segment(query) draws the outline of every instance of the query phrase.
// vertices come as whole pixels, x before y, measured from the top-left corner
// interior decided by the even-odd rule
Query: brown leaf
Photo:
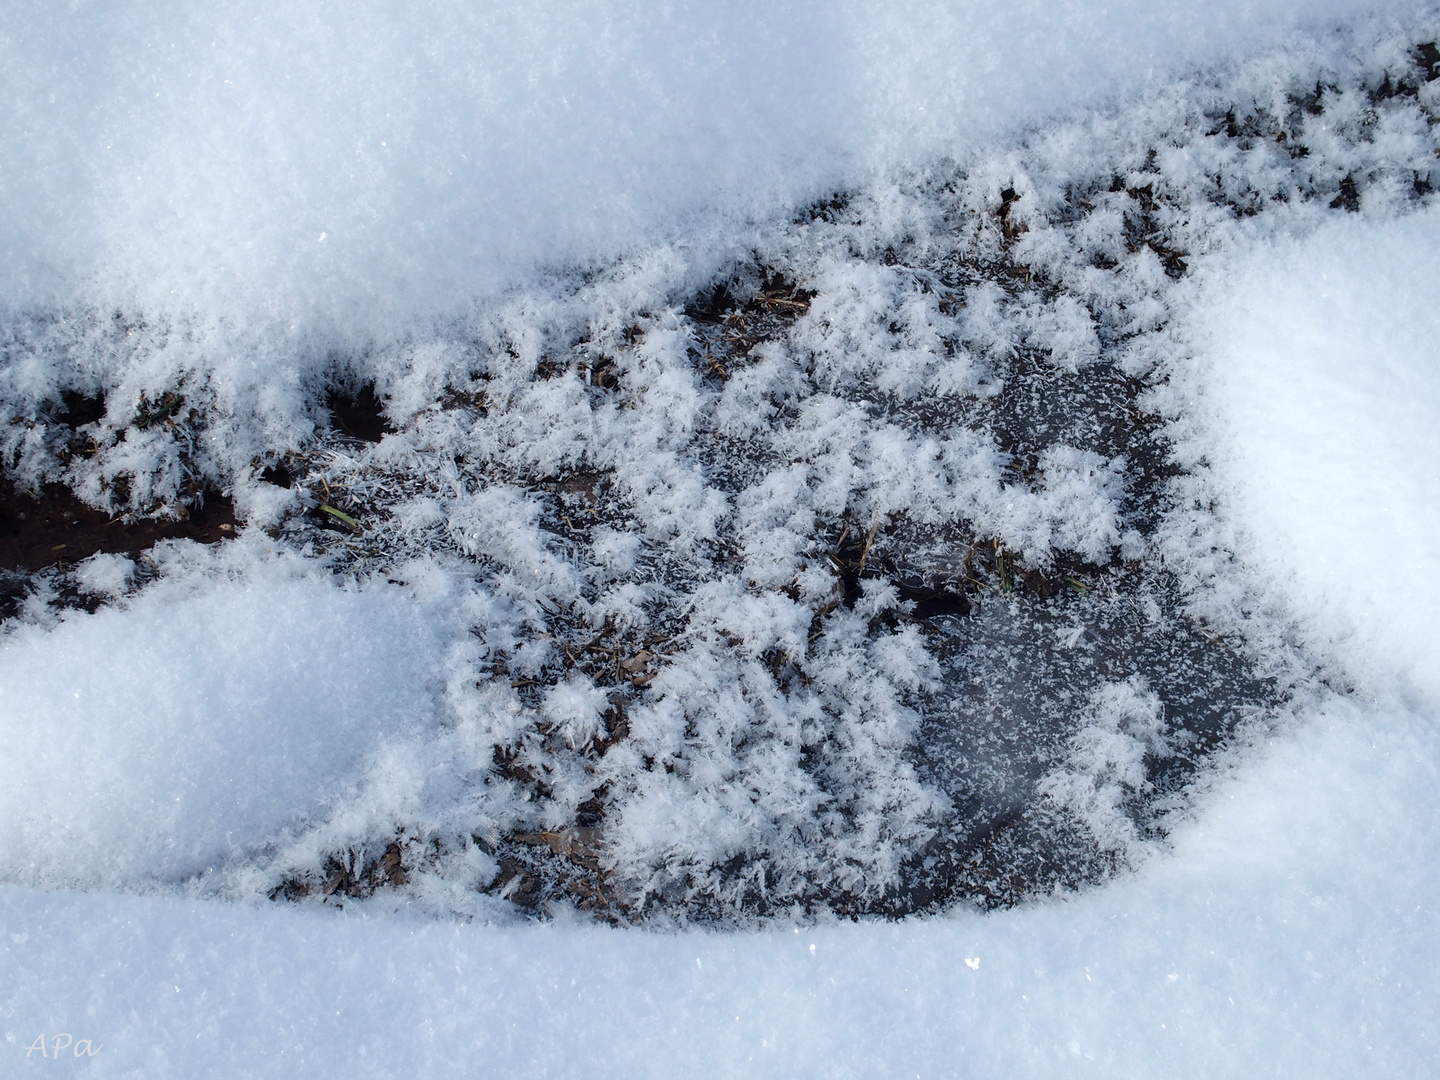
[[[501,861],[501,869],[497,881],[501,896],[520,906],[532,907],[538,902],[541,886],[540,878],[527,872],[517,863],[509,859]]]
[[[380,867],[391,885],[397,887],[406,883],[407,877],[402,865],[402,854],[399,842],[391,841],[380,861]]]
[[[582,827],[560,831],[549,830],[517,835],[513,838],[518,842],[534,846],[546,845],[554,855],[566,858],[587,869],[596,870],[599,866],[599,856],[593,848],[598,844],[600,833],[595,829]]]
[[[649,662],[653,658],[653,654],[647,650],[642,649],[635,656],[628,660],[620,662],[620,666],[623,670],[632,674],[641,671]]]

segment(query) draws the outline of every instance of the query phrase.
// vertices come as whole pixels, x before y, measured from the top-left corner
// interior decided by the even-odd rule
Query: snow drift
[[[896,161],[950,153],[1064,110],[1099,103],[1225,51],[1280,42],[1296,27],[1396,5],[1346,0],[1222,4],[1029,2],[997,8],[917,2],[898,5],[578,2],[399,5],[372,0],[338,7],[259,3],[80,3],[59,14],[47,3],[9,4],[0,33],[0,151],[6,159],[0,227],[0,303],[7,312],[96,308],[183,327],[202,341],[238,340],[281,358],[428,335],[427,319],[454,316],[542,269],[594,263],[667,241],[727,254],[736,223],[783,212]]]
[[[1351,219],[1327,224],[1312,237],[1262,245],[1228,274],[1196,321],[1208,328],[1215,398],[1223,417],[1216,437],[1215,466],[1245,532],[1246,552],[1271,575],[1335,660],[1371,695],[1401,679],[1433,709],[1440,701],[1440,653],[1435,634],[1440,582],[1430,569],[1440,565],[1440,213],[1434,210],[1384,222]]]
[[[0,871],[6,878],[48,885],[174,885],[273,840],[286,827],[303,823],[357,774],[385,740],[413,739],[433,718],[436,633],[415,611],[376,591],[346,592],[321,579],[289,578],[254,567],[244,583],[204,582],[190,596],[175,586],[146,592],[127,607],[69,619],[53,629],[15,633],[0,644],[0,801]]]

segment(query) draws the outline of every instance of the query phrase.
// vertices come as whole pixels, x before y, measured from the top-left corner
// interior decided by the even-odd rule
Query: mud
[[[49,484],[37,495],[17,490],[9,479],[0,479],[0,570],[30,573],[53,567],[63,568],[99,553],[115,553],[135,557],[164,539],[190,539],[209,544],[234,536],[238,525],[232,501],[212,490],[198,496],[183,518],[176,520],[127,520],[87,506],[64,487]]]

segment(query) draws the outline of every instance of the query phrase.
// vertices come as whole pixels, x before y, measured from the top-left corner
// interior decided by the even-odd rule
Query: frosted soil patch
[[[377,766],[313,822],[203,884],[224,894],[490,914],[499,898],[531,910],[580,909],[627,921],[792,919],[1004,903],[1092,882],[1143,860],[1215,753],[1255,737],[1316,686],[1313,661],[1241,563],[1192,423],[1191,342],[1175,318],[1195,300],[1191,270],[1256,236],[1300,232],[1352,212],[1383,219],[1427,202],[1436,160],[1437,27],[1421,20],[1404,31],[1375,24],[1157,92],[1143,104],[1046,128],[1012,149],[902,170],[742,231],[742,258],[664,246],[515,292],[482,308],[458,340],[421,330],[403,349],[342,352],[318,376],[298,349],[266,412],[255,412],[156,321],[20,320],[7,347],[5,458],[17,484],[57,481],[117,515],[174,514],[206,482],[229,493],[250,529],[356,580],[384,579],[445,610],[455,626],[433,736],[406,744],[407,767]],[[327,393],[365,399],[384,405],[385,426],[315,432]],[[105,399],[86,424],[57,424],[46,408],[61,384]],[[41,581],[21,619],[47,617]]]
[[[203,583],[191,592],[156,586],[121,608],[72,614],[52,630],[25,626],[0,641],[0,800],[0,875],[47,885],[173,885],[253,854],[287,829],[301,828],[358,776],[386,741],[411,741],[432,722],[437,635],[411,606],[378,588],[346,591],[323,579],[254,575],[242,581]],[[100,556],[82,568],[92,589],[125,593],[131,568]]]

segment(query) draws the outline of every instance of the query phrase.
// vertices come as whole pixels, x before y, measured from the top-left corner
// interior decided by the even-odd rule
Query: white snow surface
[[[269,418],[235,460],[296,441],[306,384],[338,345],[404,338],[411,349],[371,354],[394,417],[411,418],[469,356],[437,324],[537,269],[648,250],[565,312],[523,295],[493,325],[492,414],[458,435],[440,415],[333,468],[443,476],[448,494],[396,497],[392,530],[488,557],[483,580],[441,558],[393,569],[396,584],[338,588],[272,552],[254,528],[224,553],[162,552],[159,578],[134,593],[136,566],[101,557],[74,579],[118,606],[0,637],[0,1072],[54,1071],[35,1038],[91,1039],[95,1076],[275,1076],[322,1068],[356,1075],[1421,1076],[1438,1060],[1440,645],[1435,629],[1437,211],[1406,214],[1433,140],[1411,104],[1393,103],[1377,126],[1351,85],[1304,132],[1326,184],[1370,162],[1360,214],[1330,225],[1268,143],[1221,183],[1283,205],[1248,232],[1220,208],[1174,224],[1202,273],[1174,292],[1153,250],[1125,251],[1121,208],[1051,228],[1041,206],[1064,203],[1070,166],[1126,137],[1057,128],[1030,185],[1020,164],[991,159],[964,194],[990,213],[1008,182],[1032,263],[1096,301],[1104,320],[1069,300],[1017,303],[968,285],[958,358],[940,365],[938,301],[876,262],[890,237],[949,229],[879,181],[858,201],[880,222],[795,261],[818,289],[811,319],[718,391],[699,388],[673,298],[705,281],[754,220],[912,157],[948,153],[1311,25],[1397,4],[1034,4],[1004,8],[750,6],[397,8],[78,6],[61,34],[48,8],[12,4],[0,29],[0,197],[10,405],[41,402],[63,385],[107,389],[118,431],[147,389],[210,378],[218,412]],[[1125,364],[1174,375],[1155,395],[1214,510],[1167,549],[1223,632],[1288,628],[1356,685],[1348,697],[1321,688],[1264,738],[1217,762],[1159,847],[1105,887],[1008,911],[735,933],[623,931],[570,922],[513,926],[471,899],[497,868],[468,835],[475,823],[557,827],[605,780],[616,786],[633,865],[673,871],[689,852],[718,861],[757,831],[799,879],[854,842],[844,830],[804,834],[823,796],[792,761],[811,748],[866,831],[866,880],[891,872],[935,804],[907,769],[908,692],[934,679],[933,663],[909,630],[865,638],[864,617],[885,607],[876,587],[808,642],[811,608],[833,579],[808,570],[803,542],[824,512],[878,521],[900,506],[976,516],[1039,565],[1061,548],[1101,559],[1137,546],[1119,531],[1120,466],[1073,447],[1047,451],[1036,489],[1004,486],[990,448],[963,431],[925,444],[801,383],[806,360],[833,385],[874,382],[898,399],[984,390],[984,359],[1027,325],[1059,369],[1093,364],[1101,322],[1134,343]],[[693,586],[684,631],[629,742],[674,768],[586,774],[578,756],[522,743],[535,717],[571,752],[600,728],[601,694],[580,676],[554,685],[527,714],[508,681],[544,665],[546,613],[563,605],[621,624],[646,620],[636,560],[699,556],[732,512],[753,538],[739,569]],[[1115,846],[1134,845],[1121,805],[1145,784],[1144,758],[1171,750],[1159,703],[1138,678],[1097,693],[1048,792]],[[211,871],[248,895],[397,828],[451,843],[445,874],[415,864],[411,914],[356,902],[341,913],[181,898]],[[455,449],[480,447],[513,474],[598,459],[620,476],[635,530],[597,529],[589,563],[550,546],[524,490],[459,474]],[[585,322],[612,343],[631,320],[627,303],[654,315],[618,370],[637,387],[625,407],[591,404],[580,378],[533,379],[544,335]],[[1132,186],[1184,190],[1204,209],[1214,162],[1204,140],[1148,160],[1161,102],[1125,154]],[[727,504],[695,464],[695,431],[754,440],[785,462]],[[93,484],[161,473],[168,433],[130,429]],[[487,772],[499,745],[534,754],[555,793],[541,806]],[[776,649],[819,674],[804,717],[789,709],[756,658]],[[237,494],[267,524],[298,496],[251,485]],[[776,806],[734,797],[735,775],[774,778]],[[85,337],[116,306],[131,351]],[[803,401],[791,429],[763,432],[771,400]],[[846,734],[832,745],[798,728],[818,716]],[[733,716],[749,717],[755,745],[731,744]],[[496,918],[436,921],[436,908]]]
[[[1409,713],[1337,702],[1265,748],[1213,791],[1203,819],[1174,835],[1175,853],[1094,894],[1000,913],[739,934],[634,932],[557,923],[513,928],[104,895],[67,895],[0,886],[0,1049],[8,1076],[56,1075],[79,1064],[25,1054],[42,1033],[101,1043],[87,1074],[108,1077],[280,1077],[320,1068],[350,1076],[751,1077],[1419,1077],[1432,1075],[1439,1048],[1436,893],[1440,888],[1440,820],[1434,797],[1440,746],[1433,723]]]
[[[1423,486],[1413,467],[1434,439],[1423,405],[1388,407],[1393,386],[1424,387],[1435,370],[1424,337],[1433,280],[1434,211],[1401,222],[1350,219],[1293,244],[1264,241],[1216,267],[1214,288],[1199,304],[1216,333],[1195,357],[1220,443],[1215,473],[1254,559],[1319,639],[1344,626],[1343,648],[1366,678],[1363,694],[1327,699],[1233,761],[1169,838],[1170,849],[1103,889],[1005,912],[726,934],[619,931],[569,923],[512,927],[379,915],[247,907],[178,899],[0,889],[3,1048],[17,1076],[57,1065],[26,1048],[63,1034],[101,1046],[86,1067],[96,1076],[278,1076],[320,1066],[356,1075],[676,1076],[1428,1076],[1440,1051],[1437,892],[1440,888],[1440,735],[1424,678],[1437,644],[1403,588],[1347,590],[1346,569],[1295,560],[1332,530],[1334,513],[1383,529],[1385,504],[1373,501],[1374,476]],[[128,611],[81,617],[48,633],[59,643],[89,631],[122,652],[169,638],[142,594]],[[1099,699],[1087,747],[1111,730],[1152,741],[1160,734],[1142,685]],[[1296,439],[1354,439],[1356,453],[1326,454],[1317,475],[1303,453],[1253,453],[1235,473],[1230,462],[1265,442],[1276,425]],[[164,610],[193,632],[245,602],[227,586]],[[347,611],[364,600],[308,583],[295,610]],[[1282,495],[1299,479],[1323,483],[1331,500],[1294,499],[1276,516],[1256,493]],[[1387,534],[1417,574],[1440,571],[1433,552],[1398,530]],[[1262,414],[1247,391],[1284,375],[1292,395]],[[57,679],[74,673],[34,645],[39,631],[11,646]],[[566,691],[551,706],[583,723],[584,699]],[[1348,285],[1323,304],[1293,282]],[[1403,705],[1408,679],[1422,690],[1418,712]]]
[[[1434,708],[1440,701],[1440,645],[1436,632],[1440,593],[1440,396],[1440,210],[1431,210],[1386,222],[1347,219],[1327,224],[1311,236],[1260,246],[1229,273],[1196,319],[1210,330],[1215,400],[1221,415],[1214,453],[1218,481],[1234,502],[1233,514],[1243,525],[1242,552],[1273,575],[1295,609],[1309,619],[1328,650],[1371,692],[1399,675]]]
[[[552,3],[359,0],[342,6],[175,0],[77,3],[63,10],[28,0],[7,5],[0,29],[0,199],[0,310],[95,305],[185,325],[192,339],[262,338],[280,353],[335,347],[424,336],[428,318],[463,314],[472,302],[536,270],[680,240],[710,249],[739,221],[780,212],[898,161],[949,153],[1063,110],[1098,104],[1236,48],[1259,48],[1348,15],[1420,7],[1376,0],[1229,0],[1201,5],[1179,0],[1037,0],[1001,5],[910,0],[902,4],[560,0]]]
[[[386,740],[412,739],[435,719],[437,633],[416,606],[379,589],[343,590],[323,578],[281,572],[262,563],[237,580],[168,581],[137,596],[126,608],[74,615],[52,629],[24,627],[0,640],[0,821],[0,876],[49,885],[161,885],[192,877],[274,839],[281,829],[304,821],[355,777]]]

